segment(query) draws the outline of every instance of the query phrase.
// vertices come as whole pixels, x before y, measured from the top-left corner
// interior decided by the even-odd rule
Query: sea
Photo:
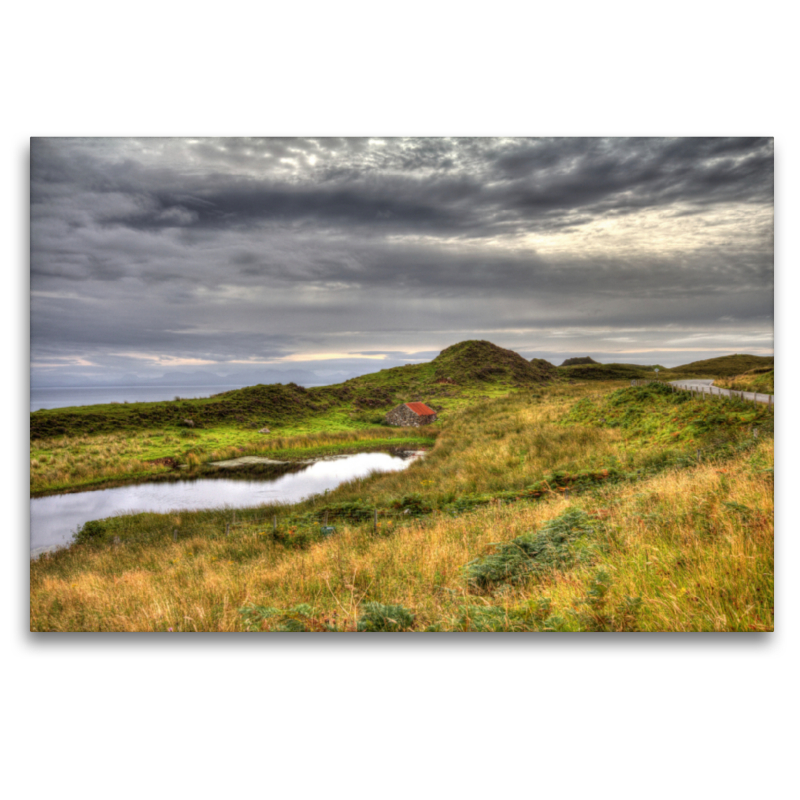
[[[177,397],[184,399],[203,398],[232,389],[243,388],[238,385],[196,386],[151,386],[78,387],[30,388],[30,412],[45,409],[113,403],[151,402],[173,400]]]

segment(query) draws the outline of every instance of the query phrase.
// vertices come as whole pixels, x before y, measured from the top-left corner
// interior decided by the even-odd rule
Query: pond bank
[[[263,477],[259,480],[239,475],[213,478],[174,479],[170,482],[150,482],[94,491],[79,492],[32,499],[30,507],[31,519],[31,556],[70,544],[73,535],[85,522],[122,514],[144,512],[167,513],[175,511],[295,503],[314,495],[330,491],[346,481],[366,477],[375,472],[381,473],[402,470],[423,455],[424,451],[405,451],[404,456],[373,452],[322,458],[306,464],[284,465],[284,472]]]
[[[416,439],[405,439],[395,443],[385,440],[372,441],[368,440],[346,442],[333,446],[277,451],[267,456],[254,455],[245,453],[237,458],[211,462],[204,462],[194,466],[176,464],[172,466],[165,463],[154,465],[159,471],[143,470],[121,474],[111,477],[101,477],[55,484],[41,489],[30,489],[30,497],[34,498],[88,491],[96,491],[130,485],[167,482],[219,475],[223,471],[230,472],[234,461],[236,473],[258,475],[281,474],[320,460],[367,452],[385,452],[399,455],[407,451],[427,451],[433,446],[435,438],[420,437]]]

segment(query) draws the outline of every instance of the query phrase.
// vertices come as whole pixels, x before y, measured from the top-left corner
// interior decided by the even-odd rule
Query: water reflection
[[[389,472],[402,470],[422,454],[419,450],[399,455],[375,452],[323,459],[292,473],[258,480],[233,478],[189,480],[165,483],[150,483],[30,499],[31,527],[31,554],[35,555],[69,543],[77,529],[88,520],[101,519],[117,514],[150,511],[163,513],[174,510],[194,510],[210,508],[252,506],[277,502],[292,503],[337,487],[345,481],[368,476],[372,472]]]

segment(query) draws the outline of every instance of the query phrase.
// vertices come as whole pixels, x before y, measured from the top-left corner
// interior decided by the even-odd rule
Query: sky
[[[558,364],[568,357],[591,355],[596,361],[675,365],[732,353],[773,354],[773,140],[769,138],[391,138],[215,139],[35,138],[31,140],[31,385],[88,385],[155,381],[252,383],[296,380],[310,386],[435,357],[444,348],[467,339],[480,339]]]

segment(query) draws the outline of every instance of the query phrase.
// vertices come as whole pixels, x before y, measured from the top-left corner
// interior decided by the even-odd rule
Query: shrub
[[[429,502],[418,493],[414,493],[404,496],[399,500],[394,501],[392,505],[395,509],[402,510],[411,516],[416,517],[420,517],[431,512],[433,509]]]
[[[307,604],[301,604],[287,610],[250,604],[238,609],[248,630],[254,631],[261,630],[263,622],[268,622],[271,630],[282,632],[304,632],[324,629],[313,616],[313,608]]]
[[[358,621],[357,631],[378,632],[382,631],[393,632],[410,630],[416,616],[401,605],[388,605],[375,602],[365,604]]]
[[[495,552],[469,562],[465,568],[468,583],[482,591],[497,583],[512,583],[521,581],[530,575],[535,575],[554,570],[565,570],[582,560],[581,550],[575,546],[578,539],[594,534],[591,520],[583,510],[573,508],[547,523],[537,532],[526,534],[506,543],[501,544]]]
[[[586,610],[575,614],[582,630],[599,632],[604,631],[637,631],[637,623],[642,604],[642,597],[635,597],[625,596],[614,609],[610,608],[608,595],[611,588],[611,582],[608,573],[604,570],[599,570],[591,579],[590,588],[586,596],[579,602]]]
[[[99,520],[92,520],[86,522],[75,534],[73,538],[76,543],[82,544],[102,542],[106,536],[106,528],[103,522]]]
[[[465,631],[480,632],[522,631],[527,629],[526,625],[521,621],[517,615],[500,607],[468,605],[462,609],[456,624],[457,629]]]

